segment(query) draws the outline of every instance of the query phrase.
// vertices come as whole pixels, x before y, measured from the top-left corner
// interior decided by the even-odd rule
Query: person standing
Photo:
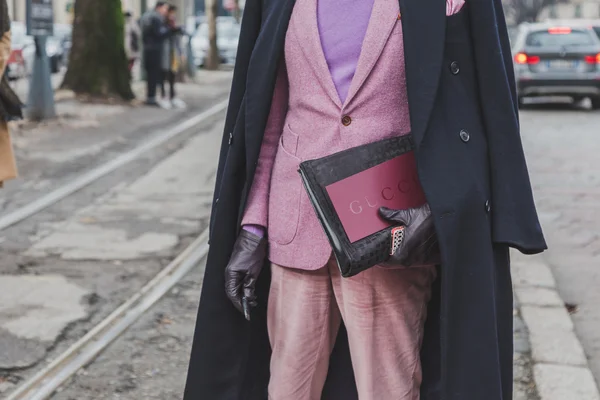
[[[511,53],[501,0],[246,0],[230,99],[224,127],[209,229],[210,239],[184,400],[512,400],[513,307],[509,247],[527,254],[541,253],[547,247],[537,215],[520,136],[518,106]],[[403,210],[378,209],[381,217],[406,232],[398,251],[391,240],[385,250],[394,266],[377,265],[351,277],[342,277],[327,236],[321,225],[298,171],[300,163],[372,143],[401,137],[414,143],[415,170],[427,201],[425,207]],[[328,172],[345,176],[354,160],[346,159],[348,165]],[[423,263],[401,261],[424,254]],[[356,199],[362,192],[359,188],[346,199]],[[382,155],[373,155],[374,166]]]
[[[165,108],[185,108],[186,104],[176,96],[175,85],[176,78],[182,63],[182,56],[181,41],[182,35],[180,34],[181,30],[177,25],[176,17],[177,7],[170,4],[166,20],[167,25],[174,33],[164,39],[162,53],[162,78],[160,83],[162,99],[162,103]],[[165,81],[169,86],[169,94],[168,98],[165,88]]]
[[[141,21],[143,44],[144,68],[146,73],[147,87],[146,105],[161,106],[156,97],[157,86],[160,82],[162,73],[161,69],[163,41],[172,34],[171,30],[166,24],[166,18],[169,6],[165,1],[158,1],[153,9],[144,14]]]
[[[131,73],[136,62],[139,58],[141,53],[141,32],[138,23],[134,19],[131,12],[128,11],[124,14],[125,18],[125,49],[126,55],[128,62],[128,66],[130,73]]]
[[[6,0],[0,0],[0,74],[1,78],[0,83],[0,187],[2,187],[5,181],[17,177],[17,172],[16,163],[7,122],[13,120],[22,118],[22,103],[13,91],[9,85],[6,70],[11,51],[11,44],[10,19]]]

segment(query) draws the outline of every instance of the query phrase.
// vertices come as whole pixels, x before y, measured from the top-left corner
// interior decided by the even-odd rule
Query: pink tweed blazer
[[[269,246],[269,261],[279,265],[313,271],[326,265],[332,250],[306,194],[297,171],[300,161],[318,158],[340,151],[372,142],[408,133],[410,125],[405,76],[401,19],[398,0],[375,0],[371,16],[354,76],[345,103],[341,103],[330,74],[321,45],[317,22],[317,0],[296,0],[285,39],[285,61],[279,70],[268,122],[264,135],[255,176],[242,222],[243,225],[253,224],[267,227]],[[458,11],[464,0],[448,0],[447,13],[452,14]]]

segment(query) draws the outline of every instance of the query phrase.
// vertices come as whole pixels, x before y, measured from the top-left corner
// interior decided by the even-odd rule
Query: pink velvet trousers
[[[422,375],[419,355],[427,306],[431,293],[431,284],[435,277],[435,266],[409,269],[387,269],[375,267],[350,278],[342,278],[333,259],[326,266],[314,271],[309,271],[272,265],[272,278],[268,308],[268,331],[273,352],[270,367],[269,400],[320,400],[328,369],[329,360],[341,322],[345,324],[347,330],[353,368],[360,400],[418,400]]]

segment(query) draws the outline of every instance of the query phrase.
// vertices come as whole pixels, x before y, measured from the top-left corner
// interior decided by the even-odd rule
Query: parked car
[[[216,26],[217,28],[217,45],[219,52],[221,64],[233,65],[235,63],[240,32],[240,24],[236,22],[234,18],[230,17],[218,17]],[[205,65],[205,60],[209,45],[208,36],[208,23],[201,24],[192,38],[192,47],[194,55],[194,62],[197,67],[201,67]]]
[[[524,97],[537,96],[570,96],[576,102],[586,97],[590,97],[593,109],[600,109],[600,39],[591,25],[571,24],[557,24],[553,22],[525,24],[521,26],[513,48],[514,62],[518,96],[520,105]]]
[[[13,21],[11,24],[11,55],[7,67],[7,71],[9,79],[17,79],[28,76],[32,73],[35,55],[35,42],[33,37],[27,36],[25,24]],[[60,71],[61,66],[66,65],[65,48],[61,41],[64,36],[59,35],[57,36],[48,37],[46,41],[46,52],[50,62],[51,73],[56,73]],[[58,33],[55,26],[55,34]]]
[[[30,75],[32,71],[35,54],[35,46],[33,38],[26,35],[26,28],[24,24],[19,22],[11,22],[11,53],[7,65],[7,75],[9,79],[14,80],[22,78]]]

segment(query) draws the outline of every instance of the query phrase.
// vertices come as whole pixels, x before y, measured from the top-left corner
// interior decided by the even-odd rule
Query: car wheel
[[[600,97],[593,97],[595,98],[591,98],[591,106],[593,110],[599,110],[600,108]]]

